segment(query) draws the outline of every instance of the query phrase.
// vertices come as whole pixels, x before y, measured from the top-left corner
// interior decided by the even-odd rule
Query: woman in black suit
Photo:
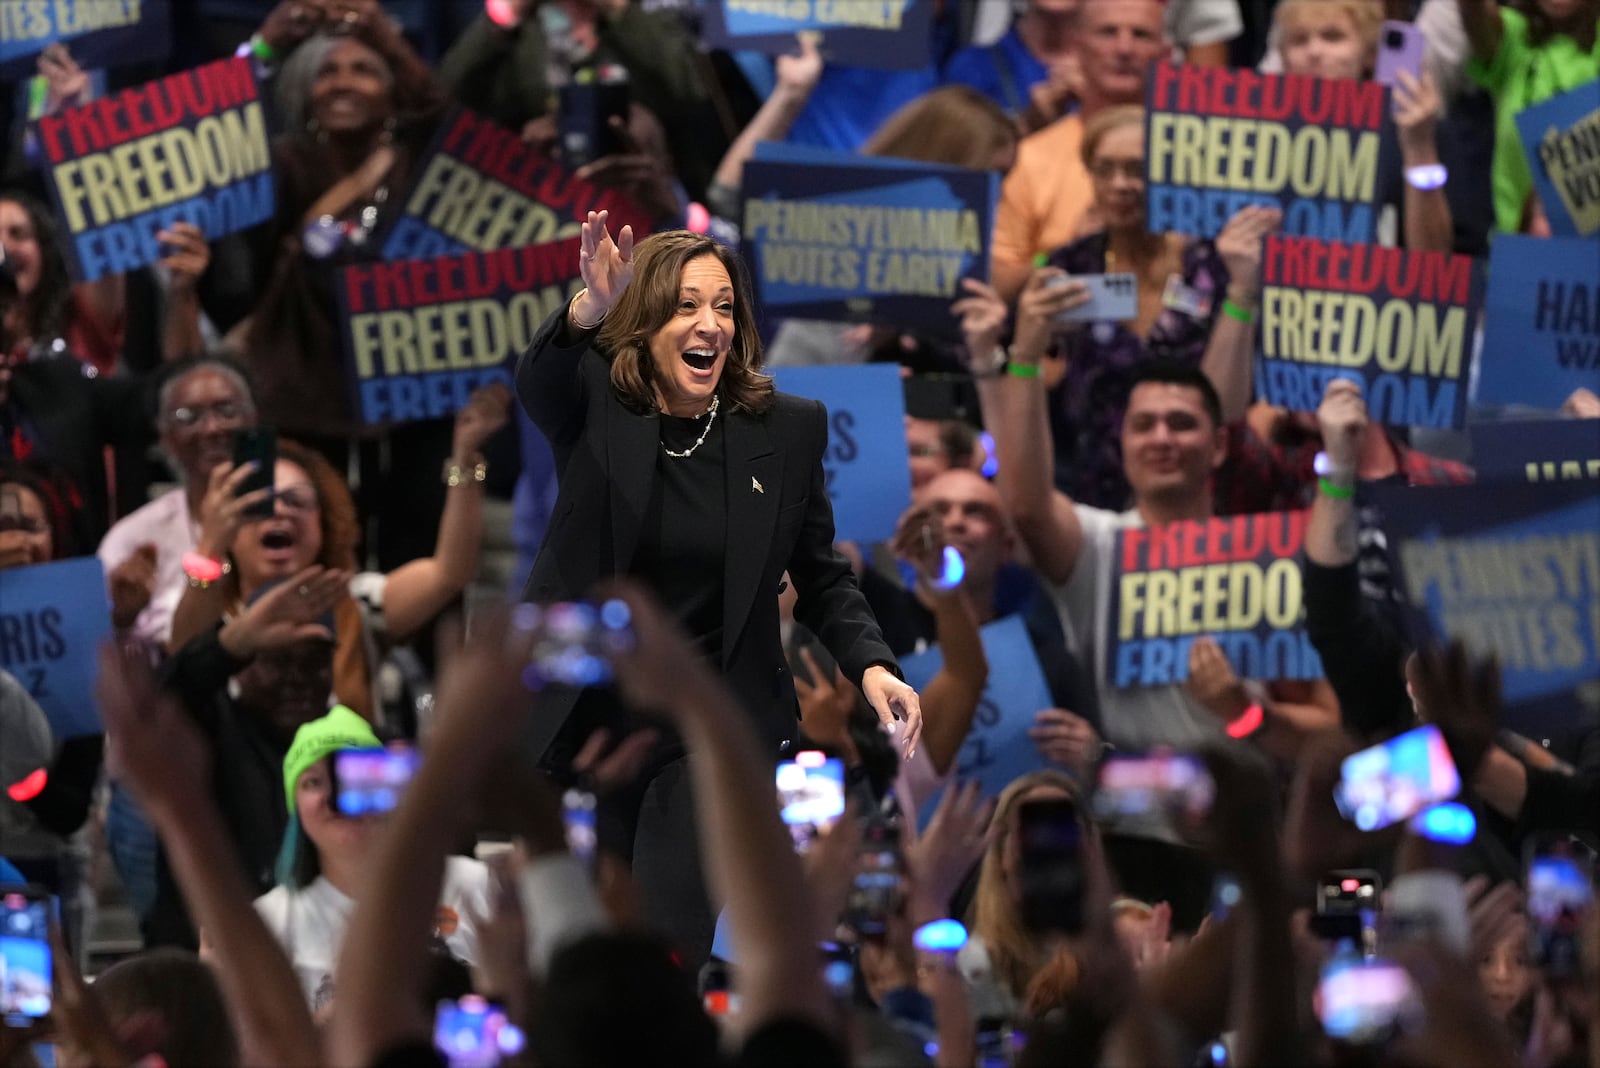
[[[648,582],[739,694],[777,759],[796,731],[798,707],[780,638],[778,598],[785,570],[799,597],[795,617],[816,633],[907,751],[915,748],[922,724],[917,694],[904,681],[844,558],[833,550],[834,527],[821,463],[827,442],[826,411],[818,402],[779,394],[760,370],[761,348],[742,265],[730,250],[703,236],[677,230],[649,237],[635,249],[628,226],[613,241],[601,212],[583,223],[579,266],[586,286],[563,312],[546,322],[517,366],[517,395],[553,447],[560,485],[556,508],[524,595],[542,603],[586,596],[601,579],[625,574]],[[707,955],[712,925],[693,851],[693,816],[681,748],[664,745],[637,793],[614,807],[612,833],[631,858],[651,915],[695,962]],[[564,692],[542,696],[533,745],[548,766],[565,766],[590,729],[612,717],[597,695]]]

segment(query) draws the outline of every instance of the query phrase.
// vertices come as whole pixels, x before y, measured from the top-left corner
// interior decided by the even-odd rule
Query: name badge
[[[1211,297],[1185,284],[1180,275],[1174,274],[1167,279],[1162,298],[1163,307],[1180,312],[1194,318],[1203,319],[1209,315],[1212,303]]]

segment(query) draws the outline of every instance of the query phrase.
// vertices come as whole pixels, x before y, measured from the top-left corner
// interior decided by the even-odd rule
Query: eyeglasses
[[[172,410],[168,417],[171,423],[182,428],[192,428],[202,423],[208,414],[214,417],[218,422],[229,423],[242,421],[245,417],[247,410],[246,406],[236,401],[224,401],[208,406],[183,406]]]
[[[1145,160],[1113,160],[1105,159],[1095,161],[1089,168],[1091,175],[1097,179],[1108,180],[1119,174],[1130,181],[1144,182],[1145,176]]]
[[[281,501],[287,510],[303,513],[315,512],[319,507],[319,501],[314,491],[307,485],[302,484],[278,490],[273,493],[273,500]]]
[[[49,526],[45,520],[33,517],[14,515],[2,515],[0,519],[0,533],[15,531],[19,531],[32,535],[40,535],[49,532]]]

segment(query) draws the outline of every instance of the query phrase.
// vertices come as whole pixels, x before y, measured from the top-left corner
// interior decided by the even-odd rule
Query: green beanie
[[[380,748],[382,744],[367,721],[346,706],[336,705],[325,716],[304,724],[297,731],[283,765],[286,806],[291,815],[296,812],[295,793],[298,780],[305,771],[335,751],[348,748]]]

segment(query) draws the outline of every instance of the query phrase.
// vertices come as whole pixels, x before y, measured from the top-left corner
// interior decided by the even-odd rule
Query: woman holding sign
[[[833,549],[833,521],[821,463],[827,446],[827,416],[820,404],[778,393],[759,370],[761,350],[744,270],[734,253],[708,238],[682,231],[657,234],[635,246],[630,227],[611,237],[604,213],[591,214],[581,229],[580,270],[587,288],[543,326],[516,366],[517,390],[523,406],[551,443],[558,471],[559,499],[524,595],[534,602],[568,601],[588,596],[601,580],[625,574],[649,583],[738,693],[775,759],[795,734],[798,705],[780,639],[778,600],[786,570],[798,593],[795,617],[817,634],[907,752],[917,747],[922,724],[918,695],[905,683],[844,558]],[[680,942],[695,966],[709,950],[713,918],[693,864],[694,821],[681,746],[662,745],[636,792],[602,802],[602,836],[631,858],[653,921]],[[549,767],[564,768],[596,725],[623,718],[596,690],[544,694],[531,745]]]

